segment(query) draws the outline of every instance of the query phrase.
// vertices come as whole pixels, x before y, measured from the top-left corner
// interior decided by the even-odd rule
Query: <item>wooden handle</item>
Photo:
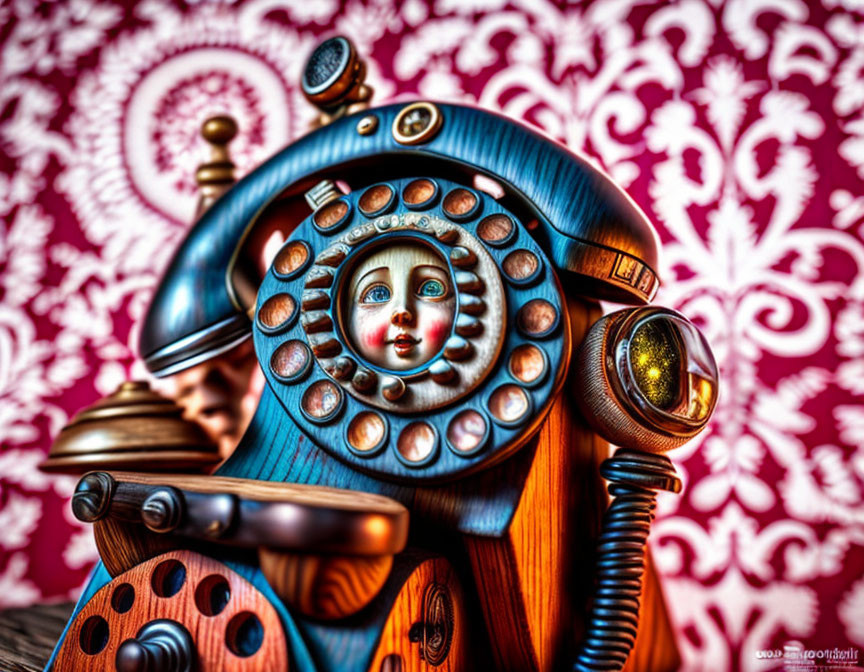
[[[278,596],[289,605],[293,613],[320,620],[338,620],[354,614],[369,604],[380,591],[389,576],[393,563],[393,556],[344,556],[281,552],[261,547],[258,552],[261,571]]]
[[[80,480],[73,498],[73,512],[80,521],[93,522],[106,518],[122,522],[142,524],[154,532],[248,548],[267,546],[274,549],[356,556],[390,556],[402,550],[407,540],[409,515],[407,509],[397,502],[382,496],[315,486],[275,483],[208,476],[198,478],[116,472],[91,472]]]

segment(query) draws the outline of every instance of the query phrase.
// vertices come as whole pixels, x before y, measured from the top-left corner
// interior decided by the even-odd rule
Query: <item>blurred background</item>
[[[253,0],[246,2],[133,3],[0,1],[0,548],[0,608],[74,598],[97,556],[90,532],[73,519],[67,503],[75,477],[48,476],[37,470],[53,438],[73,414],[130,378],[147,378],[137,354],[138,323],[164,267],[192,221],[198,197],[194,170],[209,154],[199,126],[214,113],[234,116],[240,130],[230,150],[240,176],[306,130],[316,113],[299,92],[299,69],[321,37],[349,35],[367,62],[375,103],[417,97],[473,103],[526,121],[594,159],[628,190],[657,226],[663,246],[659,303],[677,309],[699,325],[712,345],[721,370],[721,396],[712,426],[690,444],[669,454],[686,480],[684,495],[664,497],[650,538],[687,671],[764,670],[755,652],[796,642],[810,649],[864,646],[864,243],[864,70],[864,4],[859,1],[685,0],[675,3],[604,0],[581,4],[488,0]]]

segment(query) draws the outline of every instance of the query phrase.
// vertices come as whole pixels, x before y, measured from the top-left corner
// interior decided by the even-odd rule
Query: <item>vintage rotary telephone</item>
[[[604,670],[627,669],[674,669],[674,646],[664,654],[660,620],[630,653],[649,615],[641,608],[646,542],[656,491],[681,489],[670,461],[661,455],[704,429],[716,400],[717,368],[699,330],[672,310],[642,306],[601,317],[596,299],[645,305],[657,290],[655,237],[645,217],[627,195],[590,163],[524,125],[481,109],[426,101],[364,109],[372,92],[362,83],[365,70],[349,40],[337,36],[318,46],[304,71],[303,91],[321,109],[320,128],[291,144],[229,190],[204,213],[177,252],[150,306],[141,339],[141,353],[155,375],[167,375],[223,352],[252,336],[267,383],[255,417],[234,454],[211,476],[99,471],[82,477],[72,503],[77,517],[94,523],[102,560],[50,663],[55,670],[468,670]],[[255,242],[276,229],[287,238],[263,278],[251,262]],[[599,464],[613,498],[600,524],[605,495],[596,473]],[[621,447],[611,459],[589,427]]]

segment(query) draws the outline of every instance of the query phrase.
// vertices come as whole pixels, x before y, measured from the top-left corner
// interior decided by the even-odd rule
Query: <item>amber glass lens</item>
[[[640,325],[631,338],[629,349],[631,369],[636,383],[643,395],[656,407],[662,410],[671,410],[680,404],[683,378],[682,373],[682,361],[680,349],[680,339],[676,338],[675,327],[666,320],[652,319]]]

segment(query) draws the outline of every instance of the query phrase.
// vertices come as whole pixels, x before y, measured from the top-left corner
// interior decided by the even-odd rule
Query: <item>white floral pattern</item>
[[[423,96],[478,104],[527,121],[590,156],[625,187],[656,223],[663,245],[659,302],[682,311],[703,329],[721,366],[722,388],[715,420],[702,436],[672,454],[687,484],[683,496],[662,496],[651,540],[687,670],[766,670],[754,652],[795,640],[810,648],[864,646],[864,406],[864,195],[864,7],[851,0],[685,0],[672,4],[651,0],[605,0],[565,6],[541,0],[407,0],[191,2],[184,6],[161,0],[117,5],[98,0],[73,0],[36,9],[28,0],[14,0],[0,8],[0,363],[0,605],[15,605],[74,593],[95,556],[89,533],[71,519],[65,504],[73,479],[44,477],[35,467],[68,417],[128,376],[142,376],[134,328],[173,247],[185,232],[195,199],[191,176],[201,154],[197,126],[211,112],[231,112],[242,129],[231,150],[243,173],[304,130],[313,113],[297,91],[299,67],[321,35],[349,34],[367,58],[377,101]]]

